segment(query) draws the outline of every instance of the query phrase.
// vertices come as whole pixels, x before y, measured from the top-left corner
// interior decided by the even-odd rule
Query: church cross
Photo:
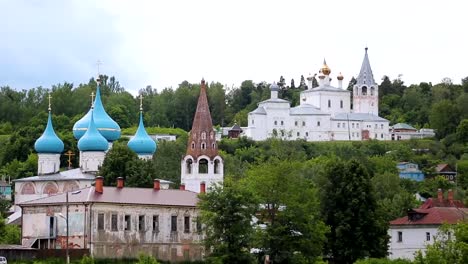
[[[94,107],[94,97],[95,95],[93,91],[90,96],[91,96],[92,100],[91,102],[91,106]]]
[[[66,155],[68,158],[67,163],[68,161],[68,169],[71,169],[72,167],[71,157],[75,155],[71,150],[69,150],[63,155]]]
[[[142,103],[143,99],[143,95],[141,93],[139,97],[140,101],[140,111],[144,110],[143,109],[143,108],[142,105],[143,107]]]
[[[49,92],[48,99],[48,111],[51,111],[51,101],[52,97]]]

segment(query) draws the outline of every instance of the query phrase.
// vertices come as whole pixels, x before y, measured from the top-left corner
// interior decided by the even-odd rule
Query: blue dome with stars
[[[96,97],[94,101],[94,119],[95,125],[97,129],[102,135],[107,140],[112,142],[120,138],[121,132],[119,125],[108,115],[104,108],[102,103],[99,84],[98,84],[96,93]],[[80,139],[85,133],[87,131],[90,120],[90,110],[86,115],[75,123],[73,127],[73,133],[76,139]]]
[[[83,136],[79,139],[78,143],[78,147],[80,151],[106,151],[108,148],[108,142],[106,138],[99,132],[95,124],[94,119],[94,113],[93,109],[91,109],[90,114],[90,120],[89,125],[86,131]]]
[[[51,115],[50,111],[49,111],[47,124],[45,130],[41,136],[36,141],[34,146],[35,150],[39,153],[45,153],[58,154],[63,152],[64,148],[64,144],[62,140],[57,136],[53,128],[52,122]]]
[[[147,133],[144,126],[142,112],[140,112],[140,119],[138,128],[134,137],[128,142],[127,146],[136,153],[142,155],[150,155],[154,154],[157,148],[157,144],[156,143]]]

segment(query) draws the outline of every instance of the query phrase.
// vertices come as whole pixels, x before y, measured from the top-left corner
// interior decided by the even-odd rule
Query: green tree
[[[139,172],[140,172],[139,167],[135,165],[138,163],[138,156],[123,143],[115,142],[111,150],[109,150],[99,171],[99,175],[103,176],[105,180],[105,185],[110,186],[115,186],[118,177],[124,177],[125,180],[129,180],[126,178],[133,176]]]
[[[443,138],[448,135],[455,132],[457,124],[459,123],[459,115],[456,106],[449,100],[444,99],[432,105],[429,118],[430,122],[432,128],[436,129],[436,133],[439,138]]]
[[[254,263],[249,249],[252,247],[254,229],[251,224],[251,220],[258,208],[258,203],[253,194],[244,188],[240,188],[233,183],[227,180],[224,187],[218,185],[212,188],[208,193],[200,195],[200,201],[199,206],[201,210],[201,219],[204,226],[205,236],[204,243],[207,249],[212,249],[208,259],[214,263]]]
[[[16,225],[6,225],[5,221],[1,215],[0,216],[0,244],[20,244],[21,236],[21,232],[20,228]]]
[[[463,143],[467,143],[468,141],[468,119],[463,119],[459,124],[457,128],[456,132],[458,139],[459,140]]]
[[[322,201],[322,212],[325,218],[325,223],[331,227],[331,233],[328,237],[327,248],[331,258],[337,263],[352,263],[358,259],[366,257],[382,257],[386,256],[388,239],[387,231],[388,223],[378,213],[378,208],[373,188],[371,182],[371,178],[369,174],[361,164],[355,160],[347,162],[338,161],[330,162],[327,166],[327,176],[329,180],[324,191],[326,195],[325,200]]]

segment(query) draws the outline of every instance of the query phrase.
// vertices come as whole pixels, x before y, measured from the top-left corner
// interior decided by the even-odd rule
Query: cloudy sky
[[[288,82],[293,78],[298,82],[301,75],[318,72],[324,57],[332,70],[332,78],[341,71],[345,78],[345,83],[359,72],[365,47],[369,46],[369,56],[376,80],[385,75],[395,78],[400,74],[407,85],[424,81],[438,83],[443,77],[449,77],[456,83],[468,75],[468,20],[466,13],[468,1],[401,0],[377,1],[297,1],[293,0],[283,1],[151,1],[79,0],[75,1],[55,0],[0,0],[0,86],[8,85],[17,89],[26,89],[38,86],[48,87],[66,81],[76,84],[86,82],[97,73],[96,60],[102,61],[101,73],[116,77],[124,87],[134,93],[147,85],[160,89],[177,85],[184,80],[199,82],[202,77],[209,81],[216,81],[229,86],[239,86],[243,80],[250,79],[256,82],[278,80],[282,74]]]

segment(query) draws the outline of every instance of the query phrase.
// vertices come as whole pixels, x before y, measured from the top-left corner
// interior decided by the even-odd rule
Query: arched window
[[[210,133],[210,139],[213,139],[214,135],[214,133],[212,130]]]
[[[297,137],[301,136],[300,135],[300,132],[297,132]]]
[[[195,142],[192,141],[191,145],[191,149],[194,149],[195,147]]]
[[[347,127],[346,126],[346,123],[342,123],[343,128]]]
[[[277,125],[277,121],[274,121],[274,125]]]
[[[202,150],[206,149],[206,143],[204,142],[202,143],[201,144],[201,148]]]
[[[281,125],[284,125],[284,123],[285,122],[281,121]]]
[[[35,194],[35,188],[33,184],[31,183],[25,183],[22,188],[21,190],[21,194]]]
[[[199,163],[199,173],[204,174],[208,173],[208,161],[205,159],[200,159],[198,163]]]
[[[381,129],[385,128],[384,127],[383,123],[382,125],[381,123]]]
[[[340,123],[337,123],[337,127],[340,128]]]
[[[201,139],[204,140],[206,139],[206,132],[202,132],[201,135]]]
[[[330,109],[331,105],[331,100],[328,100],[328,106]]]
[[[253,118],[251,123],[254,124],[254,120]]]
[[[356,127],[355,126],[354,122],[353,124],[352,122],[352,128]]]
[[[302,121],[302,126],[305,126],[306,125],[305,121]]]
[[[216,148],[216,144],[214,143],[212,143],[212,148],[215,149]]]
[[[356,128],[359,128],[359,123],[356,123]]]
[[[187,174],[191,174],[192,172],[192,167],[193,163],[192,159],[188,159],[186,162],[186,172]]]
[[[370,95],[373,96],[375,95],[375,88],[373,87],[371,87],[370,91]]]
[[[367,88],[368,87],[364,86],[362,88],[362,94],[363,96],[367,95]]]
[[[309,135],[309,133],[307,132],[305,134],[307,138]]]
[[[217,174],[219,173],[220,167],[220,161],[216,159],[214,162],[214,173]]]
[[[51,182],[48,182],[45,186],[43,190],[43,194],[55,194],[58,192],[58,188],[57,185]]]
[[[340,108],[343,108],[343,100],[340,100]]]

